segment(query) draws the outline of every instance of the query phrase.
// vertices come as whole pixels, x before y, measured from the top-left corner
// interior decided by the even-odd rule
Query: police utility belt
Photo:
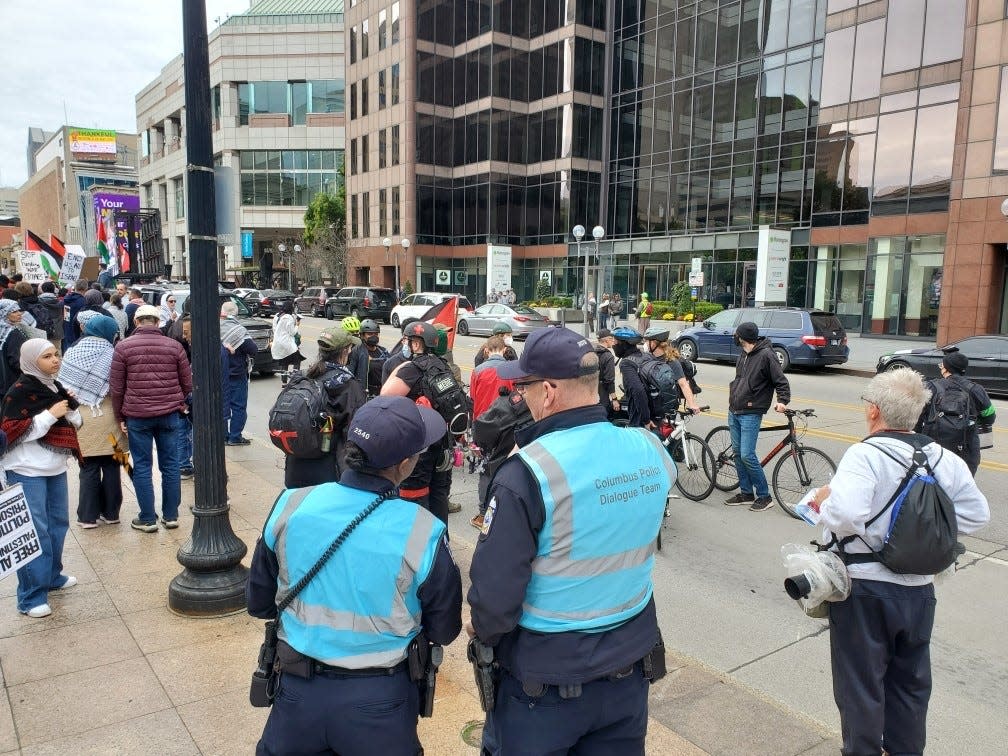
[[[278,623],[283,612],[300,592],[306,587],[343,543],[355,527],[378,508],[387,499],[398,495],[397,489],[392,489],[377,498],[352,521],[331,544],[319,559],[277,605],[277,619],[266,622],[264,641],[260,649],[257,667],[252,676],[249,698],[253,707],[271,707],[274,701],[281,672],[310,680],[316,675],[349,678],[391,676],[408,669],[410,680],[419,687],[419,713],[423,718],[432,716],[437,671],[443,660],[443,650],[441,646],[430,643],[423,633],[418,634],[408,646],[406,660],[392,667],[378,668],[348,669],[325,664],[302,654],[278,638]]]
[[[648,654],[638,661],[604,676],[584,683],[549,685],[542,683],[522,682],[523,692],[530,697],[537,698],[542,697],[551,687],[557,689],[560,698],[565,699],[579,698],[582,694],[584,684],[601,681],[615,681],[627,678],[639,671],[652,685],[666,675],[665,647],[659,630],[656,644]],[[496,661],[493,648],[482,643],[479,639],[474,637],[469,643],[466,654],[473,666],[475,679],[483,712],[491,712],[495,706],[497,690],[502,673],[507,671]]]

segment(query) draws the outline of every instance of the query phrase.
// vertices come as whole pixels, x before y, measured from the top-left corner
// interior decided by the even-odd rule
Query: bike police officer
[[[447,544],[445,525],[427,511],[398,497],[398,485],[409,476],[422,450],[445,435],[445,421],[436,413],[401,397],[378,397],[360,407],[348,428],[347,470],[339,482],[286,491],[277,499],[254,551],[247,590],[248,610],[253,617],[276,618],[277,606],[300,579],[309,574],[344,527],[357,525],[281,614],[278,631],[279,688],[256,753],[416,754],[422,753],[416,733],[421,694],[413,670],[415,649],[451,643],[461,630],[461,580]]]
[[[566,328],[545,328],[530,335],[520,359],[498,368],[524,396],[535,423],[515,432],[519,451],[503,463],[492,481],[481,534],[472,560],[469,633],[480,656],[488,645],[494,648],[500,694],[489,694],[483,753],[600,753],[643,754],[647,723],[647,681],[658,679],[664,672],[664,653],[658,629],[652,583],[653,554],[668,494],[675,479],[675,465],[655,435],[640,429],[618,428],[609,423],[598,399],[598,360],[589,341]],[[597,448],[607,449],[606,465],[598,465]]]

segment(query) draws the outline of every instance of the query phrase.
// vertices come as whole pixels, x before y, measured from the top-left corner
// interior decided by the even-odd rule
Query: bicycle
[[[764,469],[783,450],[788,449],[774,467],[771,478],[773,494],[783,510],[796,519],[801,519],[794,507],[811,488],[821,487],[829,482],[836,470],[836,465],[826,453],[816,448],[804,445],[800,441],[807,431],[807,418],[815,417],[815,409],[795,410],[786,409],[784,413],[788,423],[760,428],[760,433],[787,430],[786,434],[759,463]],[[712,452],[714,463],[708,471],[713,486],[723,491],[731,491],[739,486],[734,454],[728,426],[722,425],[711,430],[704,439]],[[801,430],[796,430],[796,417],[802,425]]]
[[[694,501],[701,501],[711,494],[714,488],[713,480],[707,471],[714,467],[714,455],[707,443],[698,436],[687,431],[688,423],[694,412],[677,409],[674,414],[664,416],[659,422],[656,430],[663,444],[677,465],[677,476],[675,486],[683,495]],[[709,406],[699,407],[700,413],[709,410]]]

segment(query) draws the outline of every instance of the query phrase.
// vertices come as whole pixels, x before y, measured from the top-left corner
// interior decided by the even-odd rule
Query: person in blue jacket
[[[501,672],[495,706],[487,715],[483,744],[484,754],[549,753],[643,754],[647,723],[647,685],[661,676],[664,663],[652,586],[654,552],[668,494],[675,479],[675,464],[654,434],[639,428],[619,428],[609,423],[598,399],[598,358],[588,340],[566,328],[547,328],[530,334],[520,359],[498,367],[499,375],[514,380],[514,389],[523,394],[534,423],[514,433],[518,451],[502,464],[490,485],[481,534],[472,561],[468,633],[492,648]],[[599,465],[598,448],[607,449],[605,464]]]
[[[420,507],[398,496],[398,485],[408,477],[422,450],[445,434],[446,424],[439,414],[401,397],[378,397],[363,405],[354,415],[348,430],[347,467],[339,482],[284,491],[277,499],[253,554],[246,596],[250,615],[270,620],[277,616],[277,603],[315,563],[345,527],[373,506],[281,616],[278,631],[279,687],[256,754],[337,753],[347,756],[379,754],[394,756],[423,753],[416,734],[420,692],[408,673],[407,655],[414,638],[444,646],[454,641],[461,629],[461,577],[447,544],[445,524]]]

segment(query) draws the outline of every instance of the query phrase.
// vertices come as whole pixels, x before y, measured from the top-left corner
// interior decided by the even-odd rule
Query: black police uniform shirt
[[[461,587],[458,570],[445,539],[441,539],[430,574],[417,591],[421,606],[420,624],[431,643],[449,645],[458,635],[461,629]],[[276,606],[279,566],[277,556],[260,538],[256,544],[251,564],[246,592],[248,614],[261,619],[274,619],[278,615]],[[387,479],[347,469],[340,480],[341,484],[356,489],[373,492],[376,496],[388,490],[393,485]],[[346,549],[360,548],[350,535],[341,548]],[[393,501],[384,502],[381,506],[416,506]]]
[[[638,615],[609,631],[597,633],[568,632],[551,634],[528,631],[518,626],[527,587],[531,577],[531,564],[538,551],[538,535],[544,525],[546,514],[539,485],[520,458],[512,455],[497,471],[490,488],[487,514],[489,521],[479,538],[470,569],[472,585],[468,594],[472,621],[479,637],[484,643],[496,647],[497,661],[515,677],[523,682],[552,685],[585,683],[603,677],[642,659],[655,646],[658,630],[654,597]],[[521,448],[547,433],[599,422],[607,422],[604,409],[598,405],[560,412],[516,432],[516,441]]]

